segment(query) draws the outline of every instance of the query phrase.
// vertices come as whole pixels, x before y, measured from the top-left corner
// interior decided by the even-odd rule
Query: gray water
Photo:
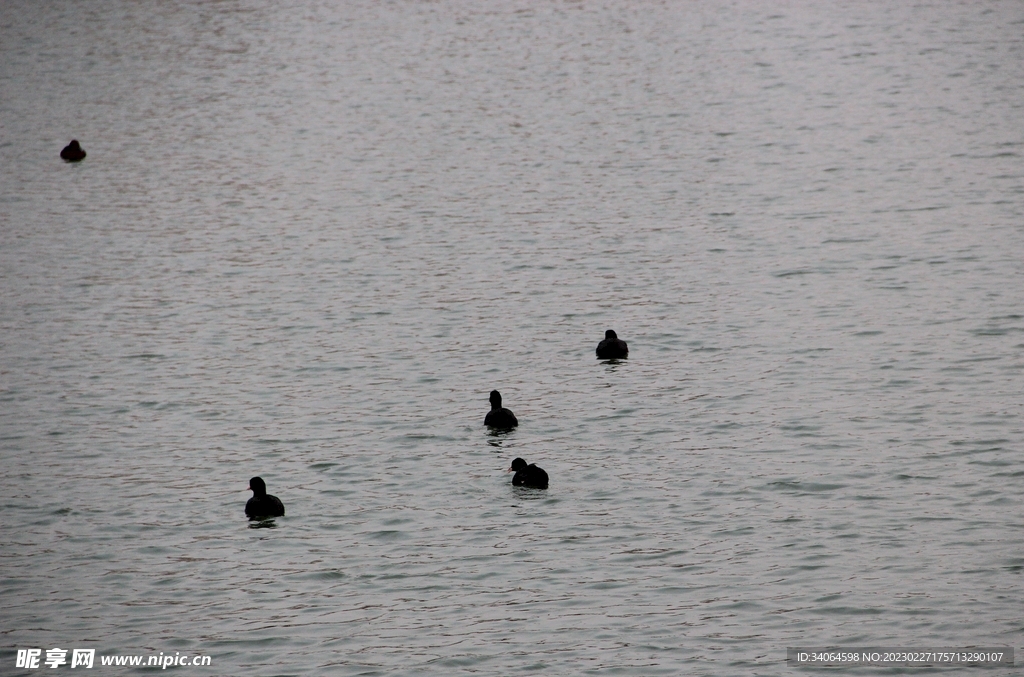
[[[2,494],[2,674],[15,674],[16,648],[95,648],[98,654],[209,654],[211,668],[172,667],[177,674],[256,675],[786,675],[786,646],[1022,647],[1024,508],[1024,5],[1018,2],[418,2],[13,0],[0,7],[0,482]],[[242,514],[253,474],[286,503],[286,517],[251,525]],[[516,455],[546,468],[548,491],[513,489],[505,470]],[[481,425],[494,387],[521,421],[514,433],[492,435]],[[630,344],[628,361],[598,362],[593,348],[610,327]],[[80,165],[63,164],[57,153],[73,137],[89,152]]]

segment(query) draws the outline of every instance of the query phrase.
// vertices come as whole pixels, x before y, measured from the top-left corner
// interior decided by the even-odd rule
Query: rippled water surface
[[[14,674],[15,648],[96,648],[99,654],[204,653],[212,668],[173,668],[176,673],[232,675],[789,674],[788,646],[1022,646],[1024,499],[1024,5],[1018,2],[389,2],[34,2],[11,0],[0,9],[0,393],[3,635],[0,674]],[[258,526],[244,520],[247,480],[256,474],[286,503],[287,516]],[[548,491],[513,489],[505,470],[516,455],[546,468]],[[494,387],[521,421],[514,433],[491,434],[481,425]],[[593,349],[608,327],[630,344],[628,361],[599,362]],[[63,164],[57,153],[73,137],[89,152],[80,165]]]

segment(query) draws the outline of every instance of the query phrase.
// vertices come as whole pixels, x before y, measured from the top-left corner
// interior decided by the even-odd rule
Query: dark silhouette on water
[[[250,520],[271,517],[284,516],[285,512],[283,504],[277,497],[267,494],[265,482],[259,477],[255,477],[249,480],[249,488],[255,494],[248,501],[244,510]]]
[[[517,458],[513,460],[508,472],[516,471],[511,483],[515,486],[521,486],[533,488],[544,489],[548,488],[549,479],[545,471],[534,464],[527,464],[525,460],[521,458]]]
[[[502,407],[502,398],[500,394],[497,390],[493,390],[490,394],[491,411],[485,416],[485,425],[496,428],[510,428],[518,426],[518,421],[514,414],[508,409]]]
[[[596,349],[597,358],[602,359],[621,359],[628,357],[628,348],[626,342],[618,338],[614,330],[607,330],[605,334],[605,339],[600,342]]]
[[[78,162],[86,157],[86,153],[80,146],[78,140],[72,140],[69,145],[62,149],[60,156],[63,159],[67,162]]]

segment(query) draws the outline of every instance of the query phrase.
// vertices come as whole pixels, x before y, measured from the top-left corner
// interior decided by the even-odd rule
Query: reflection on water
[[[251,519],[248,525],[248,528],[253,529],[273,529],[278,528],[274,518],[264,518],[262,519]]]
[[[1021,642],[1020,516],[1024,193],[1020,3],[843,5],[727,3],[483,5],[469,2],[32,3],[14,0],[0,25],[0,338],[0,443],[4,505],[4,675],[18,647],[95,647],[99,653],[179,651],[212,656],[217,674],[507,674],[528,669],[556,674],[781,674],[788,645],[1012,646]],[[238,478],[267,477],[288,507],[288,519],[245,523]],[[481,396],[499,383],[521,422],[515,431],[487,431]],[[552,478],[547,491],[513,488],[506,467],[518,455],[542,465]],[[630,359],[594,362],[595,340],[611,325],[629,339]],[[57,153],[73,137],[89,150],[83,162],[67,166]]]

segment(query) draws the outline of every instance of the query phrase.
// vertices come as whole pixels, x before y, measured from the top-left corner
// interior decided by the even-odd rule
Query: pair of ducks
[[[546,472],[534,464],[528,464],[522,458],[516,458],[512,463],[508,471],[516,472],[512,481],[512,485],[544,489],[548,487],[549,478]],[[518,421],[514,414],[509,409],[502,407],[502,399],[500,393],[494,389],[490,394],[491,410],[485,418],[485,425],[499,429],[510,429],[518,426]],[[606,330],[605,339],[598,344],[596,354],[599,359],[622,359],[628,357],[628,347],[625,341],[619,339],[613,330]]]
[[[268,494],[265,482],[261,477],[252,477],[249,482],[249,489],[254,493],[245,506],[245,513],[250,520],[254,520],[284,516],[286,510],[278,497]],[[508,471],[516,471],[511,484],[518,486],[546,489],[548,485],[548,477],[545,471],[533,464],[527,464],[522,458],[516,458],[512,463]]]
[[[253,492],[253,497],[246,504],[246,516],[250,519],[263,519],[267,517],[285,517],[285,504],[277,497],[266,494],[266,483],[262,477],[253,477],[249,482],[249,491]],[[548,473],[531,463],[527,465],[522,459],[515,459],[508,471],[515,470],[515,474],[512,478],[512,483],[517,486],[530,486],[535,489],[548,489]]]
[[[250,520],[254,520],[284,516],[286,510],[278,497],[268,494],[265,482],[261,477],[255,477],[249,480],[249,489],[254,493],[245,505],[245,514]],[[518,486],[546,489],[548,485],[548,477],[545,471],[534,464],[528,464],[522,458],[516,458],[512,463],[508,471],[516,471],[511,484]]]
[[[249,489],[254,493],[245,506],[245,513],[250,520],[256,520],[284,516],[285,508],[279,498],[267,493],[265,481],[259,477],[255,477],[249,480]],[[527,464],[522,458],[516,458],[508,470],[517,472],[512,481],[512,485],[544,489],[548,487],[548,477],[545,471],[533,464]]]
[[[485,425],[495,428],[508,429],[518,426],[518,420],[510,410],[502,407],[502,397],[496,389],[490,392],[491,411],[485,417]],[[628,347],[625,341],[618,338],[614,330],[606,330],[605,339],[598,344],[596,354],[599,359],[622,359],[628,357]]]
[[[265,481],[258,477],[253,477],[248,484],[254,495],[246,504],[245,513],[251,519],[282,516],[286,513],[283,504],[277,497],[267,494]],[[516,472],[511,481],[514,486],[543,489],[548,488],[549,480],[547,473],[535,464],[528,464],[523,458],[515,458],[507,472]],[[485,418],[484,425],[499,429],[510,429],[518,426],[518,420],[509,409],[502,407],[502,398],[498,390],[492,390],[489,399],[492,408]],[[620,359],[628,357],[628,348],[627,343],[619,339],[613,330],[607,330],[603,341],[597,346],[596,352],[598,359]]]
[[[527,464],[523,458],[515,458],[507,472],[515,472],[512,481],[513,486],[520,486],[543,489],[548,488],[548,476],[546,472],[534,464]],[[494,389],[490,394],[491,411],[485,416],[485,425],[497,429],[507,430],[518,426],[518,421],[513,413],[509,409],[502,407],[502,399],[500,393]]]

